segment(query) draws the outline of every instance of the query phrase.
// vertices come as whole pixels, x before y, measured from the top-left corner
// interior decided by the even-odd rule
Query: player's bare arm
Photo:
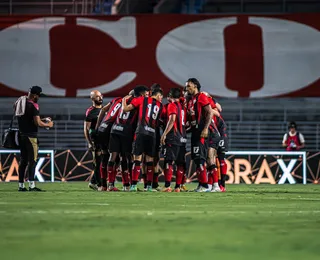
[[[214,104],[216,105],[216,107],[221,114],[222,111],[222,106],[218,103]]]
[[[216,109],[213,109],[213,115],[219,117],[220,117],[220,112],[219,114],[218,108],[214,108]]]
[[[100,112],[97,120],[96,127],[95,129],[97,130],[99,127],[105,115],[108,111],[111,105],[110,101],[107,105],[102,108]]]
[[[171,114],[169,117],[168,122],[165,129],[163,134],[161,138],[161,144],[164,145],[165,143],[166,137],[169,132],[170,132],[174,125],[174,123],[176,119],[176,114]]]
[[[122,108],[123,112],[128,112],[134,109],[135,107],[131,104],[127,105],[127,99],[131,98],[132,96],[130,95],[128,95],[122,99]]]
[[[283,147],[287,148],[288,144],[287,146],[287,136],[285,133],[283,140],[282,147]]]
[[[202,139],[203,138],[207,138],[208,134],[208,129],[210,125],[213,115],[213,110],[210,105],[207,105],[204,107],[203,108],[205,112],[205,123],[204,128],[201,134]]]
[[[36,125],[39,127],[45,128],[47,127],[52,128],[53,126],[53,121],[50,121],[47,123],[41,120],[44,120],[39,118],[41,117],[38,116],[35,116],[34,119],[35,126]]]
[[[91,126],[91,122],[86,122],[85,120],[84,125],[84,132],[85,138],[88,144],[89,149],[92,149],[93,147],[93,143],[90,136],[89,131]]]

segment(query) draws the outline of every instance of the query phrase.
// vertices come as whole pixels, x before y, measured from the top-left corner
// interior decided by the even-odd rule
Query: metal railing
[[[263,121],[252,122],[227,121],[229,137],[229,150],[278,150],[284,149],[280,146],[282,145],[283,136],[287,131],[287,124],[283,122],[269,122]],[[83,150],[87,148],[83,133],[83,120],[68,120],[66,121],[60,120],[55,122],[55,127],[50,131],[40,130],[39,137],[41,149],[68,150]],[[304,135],[306,142],[306,150],[311,151],[319,151],[320,147],[320,123],[306,122],[297,122],[299,128],[298,130]],[[0,120],[0,131],[1,137],[4,130],[9,127],[10,121],[8,120]]]
[[[91,14],[93,9],[95,5],[103,1],[95,0],[58,0],[36,1],[28,1],[16,0],[18,1],[10,0],[5,1],[0,1],[0,8],[7,8],[9,15],[18,14],[26,14],[23,10],[30,9],[30,13],[35,14],[52,14],[50,15],[57,14],[80,14],[82,15]],[[56,10],[57,6],[59,11]]]
[[[188,0],[186,1],[181,1],[181,12],[190,14],[199,13],[275,13],[298,12],[310,12],[319,11],[320,7],[318,0],[277,0],[279,1],[271,0],[222,0]],[[97,14],[107,14],[104,10],[105,0],[40,0],[36,1],[22,0],[2,0],[0,3],[0,13],[9,14],[52,14],[78,14],[85,15],[94,13]],[[122,14],[129,14],[142,12],[145,13],[144,5],[142,3],[141,10],[137,4],[141,5],[141,0],[122,0],[118,5],[117,9]],[[99,11],[93,11],[95,7],[99,7]],[[170,0],[166,1],[170,4]],[[106,3],[111,5],[113,3]]]

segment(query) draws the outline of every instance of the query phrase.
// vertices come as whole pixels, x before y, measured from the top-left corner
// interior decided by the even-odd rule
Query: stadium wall
[[[108,16],[0,16],[0,96],[18,96],[24,94],[30,85],[41,85],[48,95],[56,97],[85,97],[93,89],[99,89],[106,97],[124,96],[137,84],[150,85],[155,82],[161,83],[166,92],[172,87],[182,86],[187,78],[196,77],[200,79],[204,90],[215,96],[232,98],[241,97],[263,98],[270,97],[320,97],[320,24],[319,13],[307,14],[255,15],[161,15]]]
[[[287,183],[292,184],[319,184],[320,178],[320,152],[298,152],[262,151],[258,152],[242,151],[233,151],[228,153],[226,159],[228,167],[228,184],[283,184]],[[60,182],[79,181],[89,181],[93,173],[93,166],[91,153],[87,151],[73,151],[69,150],[59,151],[40,151],[39,158],[36,170],[36,178],[40,181],[56,181]],[[17,171],[18,171],[19,151],[0,150],[0,182],[9,182],[18,180]],[[189,183],[196,179],[195,167],[190,158],[190,152],[186,156],[187,162],[187,175]],[[117,180],[121,182],[120,170],[118,176]],[[163,174],[160,177],[160,181],[164,181]],[[160,164],[163,168],[163,159]]]

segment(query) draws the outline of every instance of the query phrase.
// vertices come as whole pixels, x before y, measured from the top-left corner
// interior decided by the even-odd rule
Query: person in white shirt
[[[303,148],[305,147],[305,141],[304,137],[301,133],[297,132],[297,126],[295,122],[290,122],[289,126],[288,127],[289,132],[284,135],[283,139],[282,146],[286,148],[287,151],[298,151]]]

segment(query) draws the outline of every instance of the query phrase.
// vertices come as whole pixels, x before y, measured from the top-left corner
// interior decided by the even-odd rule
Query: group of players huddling
[[[119,191],[114,185],[117,173],[118,165],[121,170],[123,187],[123,191],[139,191],[137,186],[141,173],[145,184],[144,191],[178,192],[187,190],[185,186],[186,178],[186,156],[187,132],[191,132],[191,157],[195,164],[199,183],[196,192],[226,192],[225,184],[227,169],[225,154],[227,150],[228,139],[226,125],[221,115],[221,106],[207,93],[201,91],[201,86],[198,80],[194,78],[189,78],[182,92],[180,88],[171,88],[167,98],[167,105],[162,104],[163,92],[159,84],[153,84],[150,89],[142,85],[135,87],[125,98],[117,97],[102,108],[103,98],[100,92],[96,91],[91,92],[92,106],[87,109],[84,130],[85,136],[94,158],[94,174],[89,185],[92,189],[100,191]],[[163,188],[158,185],[158,177],[160,173],[159,161],[161,151],[164,157],[164,170],[165,184]],[[174,169],[176,173],[176,183],[174,189],[170,186]]]

